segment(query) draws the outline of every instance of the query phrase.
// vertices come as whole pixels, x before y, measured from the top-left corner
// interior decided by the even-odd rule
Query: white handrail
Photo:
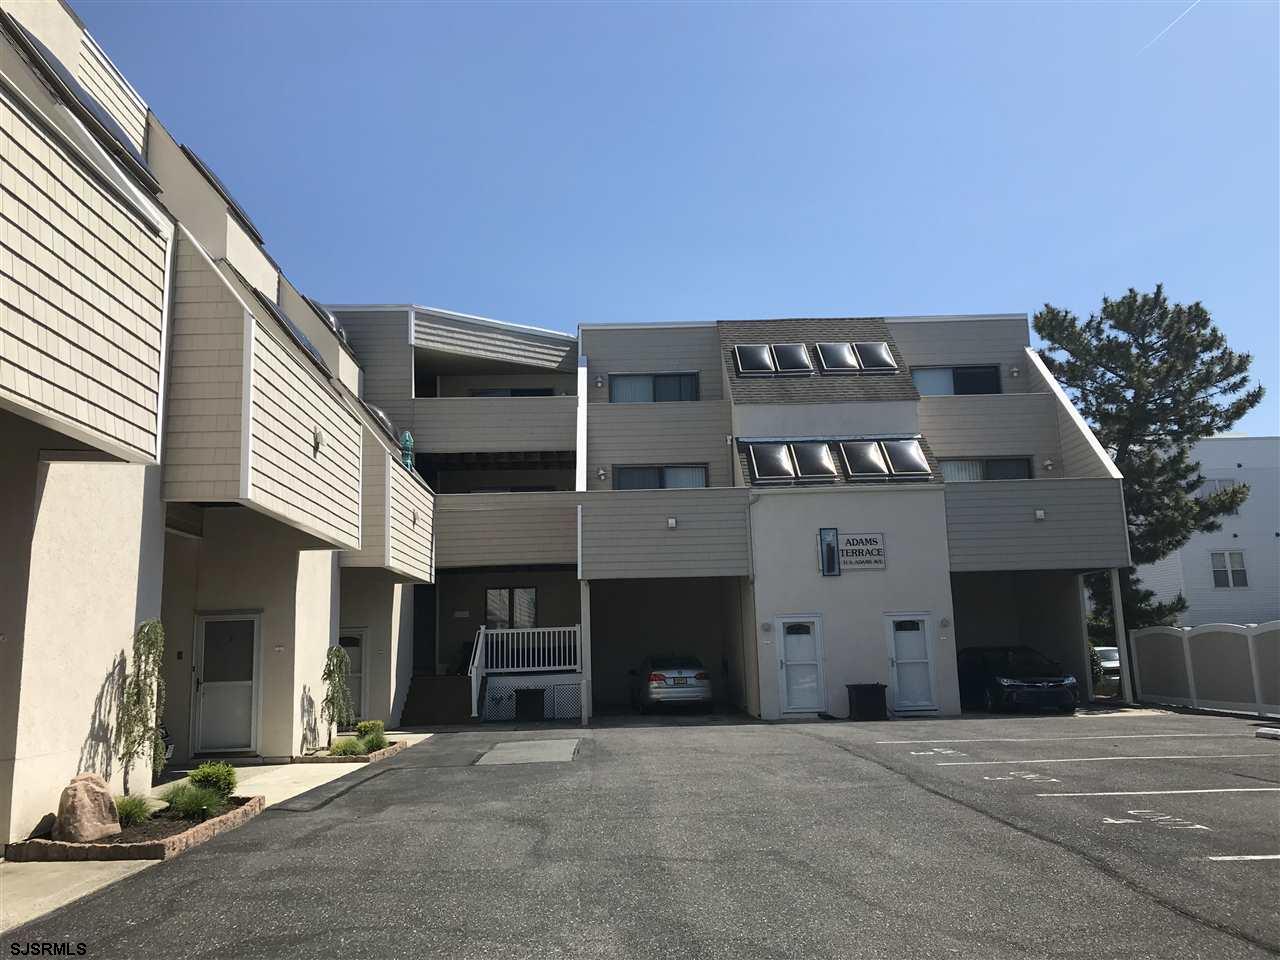
[[[581,647],[581,633],[578,625],[558,627],[491,629],[485,628],[478,642],[484,647],[483,673],[510,673],[566,671],[581,672],[582,666]]]
[[[479,699],[481,683],[484,675],[484,653],[486,645],[486,628],[482,625],[477,632],[468,672],[471,681],[472,717],[476,719],[479,715]]]

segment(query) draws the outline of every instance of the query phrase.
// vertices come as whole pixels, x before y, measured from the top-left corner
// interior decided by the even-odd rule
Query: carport
[[[590,581],[591,698],[596,712],[611,713],[629,710],[629,673],[647,657],[670,655],[696,656],[710,672],[716,710],[748,710],[750,692],[757,687],[754,649],[750,639],[750,585],[745,577],[607,579]]]
[[[974,646],[1028,646],[1054,661],[1079,679],[1082,699],[1087,701],[1090,690],[1090,676],[1085,599],[1081,572],[1073,570],[1035,570],[1031,571],[992,571],[951,573],[955,629],[955,652]]]

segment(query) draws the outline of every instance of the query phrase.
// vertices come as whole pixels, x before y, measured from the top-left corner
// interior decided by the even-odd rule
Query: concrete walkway
[[[91,861],[68,863],[11,863],[0,859],[0,931],[8,930],[157,864],[160,861]],[[348,774],[365,770],[368,765],[359,763],[285,763],[237,767],[237,794],[248,796],[264,795],[268,808]],[[390,740],[406,740],[412,746],[431,737],[430,732],[386,731]],[[182,778],[157,787],[158,793],[186,780]]]

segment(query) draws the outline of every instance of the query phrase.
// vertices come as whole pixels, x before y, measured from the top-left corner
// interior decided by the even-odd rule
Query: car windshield
[[[985,658],[988,666],[995,675],[1014,678],[1053,675],[1061,674],[1061,669],[1052,661],[1035,650],[1025,647],[1013,647],[1006,649],[988,651]]]
[[[1118,647],[1100,647],[1102,646],[1095,648],[1099,656],[1103,660],[1113,660],[1118,659]]]
[[[702,665],[701,661],[694,657],[657,657],[650,661],[651,667],[656,670],[701,669]]]

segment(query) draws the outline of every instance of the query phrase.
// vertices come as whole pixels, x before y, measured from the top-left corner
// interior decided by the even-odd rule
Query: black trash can
[[[887,720],[886,685],[882,683],[847,684],[850,720],[858,721]]]

